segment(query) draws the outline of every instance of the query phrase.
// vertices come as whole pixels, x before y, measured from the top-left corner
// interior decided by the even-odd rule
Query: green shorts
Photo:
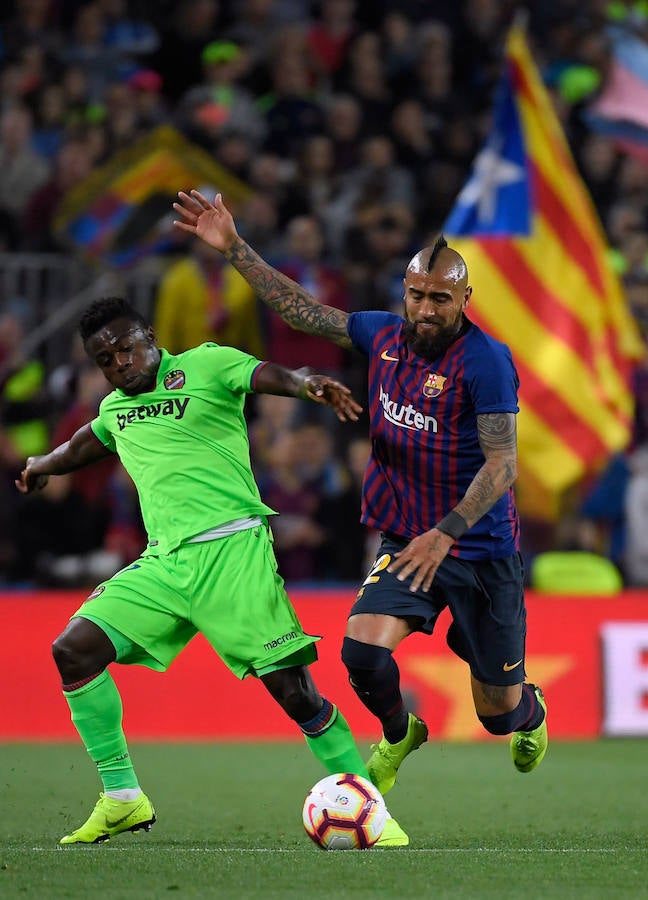
[[[308,665],[317,658],[315,643],[321,638],[304,632],[278,573],[269,526],[261,525],[217,540],[186,544],[165,556],[143,556],[96,587],[74,616],[84,617],[102,627],[116,647],[118,662],[142,664],[162,672],[197,633],[202,633],[226,665],[239,679],[251,674],[258,676],[294,665]]]

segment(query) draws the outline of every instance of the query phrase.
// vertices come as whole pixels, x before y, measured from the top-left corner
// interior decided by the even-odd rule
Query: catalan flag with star
[[[601,469],[612,454],[627,447],[631,436],[634,403],[630,385],[633,366],[645,353],[638,329],[628,309],[620,282],[609,265],[604,234],[589,194],[576,169],[563,132],[529,50],[522,25],[514,24],[507,38],[504,67],[494,104],[492,129],[443,228],[448,243],[465,257],[474,294],[468,314],[473,321],[511,348],[520,378],[520,412],[518,416],[519,474],[515,493],[521,513],[550,521],[558,515],[566,490]]]

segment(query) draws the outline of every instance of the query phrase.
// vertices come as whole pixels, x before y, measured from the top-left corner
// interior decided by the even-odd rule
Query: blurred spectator
[[[0,167],[2,174],[0,181],[0,209],[7,215],[10,222],[11,236],[10,242],[15,248],[19,242],[19,221],[34,190],[47,180],[49,173],[49,166],[45,158],[32,149],[32,115],[25,107],[13,107],[5,110],[0,116]]]
[[[261,494],[265,496],[265,485],[270,476],[275,445],[283,433],[294,428],[300,413],[300,403],[295,398],[266,394],[254,395],[255,412],[248,429],[250,444],[251,459],[256,479],[260,487]]]
[[[60,445],[70,439],[79,428],[96,417],[101,400],[108,392],[110,387],[100,369],[86,358],[79,366],[76,373],[73,398],[54,430],[51,439],[49,449]],[[91,467],[80,469],[70,475],[71,490],[82,498],[87,510],[87,519],[92,520],[107,521],[108,508],[106,490],[118,461],[116,456],[105,458]]]
[[[317,135],[306,139],[303,143],[296,157],[296,168],[293,177],[288,181],[283,202],[280,207],[281,222],[284,226],[291,219],[299,215],[312,215],[324,216],[326,206],[334,199],[338,184],[332,141],[326,135]]]
[[[370,442],[366,436],[358,436],[350,439],[346,447],[345,458],[348,475],[348,480],[343,489],[335,496],[325,498],[322,505],[321,519],[327,538],[322,556],[325,564],[322,569],[322,577],[351,582],[356,585],[363,580],[374,561],[379,544],[379,534],[361,523],[360,518],[362,483],[370,452]]]
[[[63,249],[53,227],[55,217],[61,202],[69,191],[78,185],[90,174],[92,167],[92,159],[90,147],[84,139],[70,136],[61,146],[56,156],[51,177],[31,194],[26,205],[22,222],[22,249],[37,252],[51,252]]]
[[[215,251],[199,240],[191,241],[189,254],[172,262],[160,280],[154,315],[154,327],[159,344],[173,354],[178,353],[207,341],[235,346],[258,357],[264,356],[256,296],[242,276]]]
[[[353,96],[360,105],[363,135],[372,135],[384,133],[385,123],[389,120],[393,99],[383,64],[380,37],[376,32],[364,32],[358,34],[351,43],[344,68],[339,72],[334,84],[337,91],[342,91]]]
[[[126,0],[99,0],[100,7],[103,13],[104,19],[103,42],[107,48],[118,50],[123,56],[136,60],[153,53],[159,45],[159,37],[153,22],[140,18],[136,18],[130,14],[129,6],[134,5]]]
[[[272,85],[270,93],[259,101],[264,111],[268,132],[264,147],[268,151],[283,157],[294,157],[304,140],[323,131],[324,121],[324,112],[319,96],[313,89],[310,71],[305,54],[296,52],[274,57],[271,68]]]
[[[264,501],[281,514],[272,518],[271,526],[275,540],[274,544],[279,568],[287,582],[311,580],[318,576],[318,550],[325,542],[325,533],[318,521],[321,500],[315,488],[308,485],[299,468],[302,457],[298,434],[295,430],[284,430],[274,443],[269,454],[269,469],[264,484]]]
[[[227,134],[236,133],[245,136],[256,147],[263,140],[266,130],[263,116],[256,106],[250,92],[239,83],[247,70],[248,61],[242,48],[230,41],[215,41],[208,44],[201,52],[203,79],[187,91],[180,100],[180,115],[189,136],[209,148],[220,138]]]
[[[340,69],[344,61],[347,48],[356,31],[354,15],[356,5],[355,0],[322,0],[318,19],[309,26],[307,32],[307,45],[323,87],[327,85],[328,79]]]
[[[268,62],[270,54],[279,32],[286,20],[282,14],[281,5],[274,0],[240,0],[234,20],[228,25],[224,33],[224,37],[235,44],[244,47],[247,55],[247,71],[244,83],[258,96],[267,92],[269,84]]]
[[[286,275],[296,281],[323,304],[349,310],[348,288],[340,271],[324,263],[324,241],[321,225],[314,216],[299,216],[289,222],[287,228],[287,245],[284,257],[276,262],[277,268]],[[348,353],[330,342],[321,340],[292,329],[279,316],[265,310],[264,331],[267,337],[268,356],[274,361],[290,368],[297,368],[306,363],[318,371],[333,374],[341,374],[348,361]]]
[[[348,229],[352,227],[367,209],[374,209],[382,205],[394,204],[411,207],[415,204],[415,184],[412,174],[406,169],[395,164],[395,156],[394,145],[387,136],[375,135],[364,140],[361,145],[361,162],[342,177],[338,194],[326,212],[327,220],[336,226],[336,232],[331,229],[330,234],[336,236],[332,248],[335,255],[345,253],[345,245]]]
[[[67,112],[63,88],[58,82],[44,87],[39,95],[36,111],[36,121],[32,138],[32,145],[36,152],[48,160],[52,160],[56,155],[61,145],[66,125]]]
[[[335,94],[328,99],[326,110],[326,132],[333,141],[334,164],[339,176],[359,163],[360,155],[360,143],[362,139],[362,107],[358,100],[350,94]]]
[[[162,79],[155,70],[142,68],[134,71],[127,80],[132,92],[130,100],[134,107],[138,125],[141,128],[150,129],[169,121],[169,112],[165,98],[162,92]]]
[[[102,547],[103,529],[90,521],[82,498],[72,490],[70,475],[52,477],[45,489],[33,494],[21,507],[20,513],[15,522],[15,536],[16,555],[10,569],[11,578],[21,582],[32,582],[45,587],[88,587],[95,583],[94,573],[87,573],[85,563],[90,560],[90,555]],[[105,572],[104,578],[114,573],[115,569]]]
[[[107,46],[105,42],[105,32],[107,23],[101,0],[94,0],[78,8],[74,22],[71,38],[61,49],[61,62],[65,65],[73,65],[81,67],[85,72],[91,100],[99,100],[107,84],[124,76],[128,70],[124,65],[124,57],[118,48]]]
[[[209,43],[217,38],[220,7],[218,0],[179,0],[171,6],[171,13],[163,23],[160,29],[160,40],[158,48],[149,58],[149,63],[162,77],[165,94],[171,104],[175,104],[186,91],[200,82],[203,76],[202,51]]]

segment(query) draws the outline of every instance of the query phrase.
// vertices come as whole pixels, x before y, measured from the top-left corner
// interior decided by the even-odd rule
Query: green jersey
[[[273,510],[262,502],[251,468],[248,436],[244,413],[245,395],[253,392],[254,373],[262,363],[257,359],[234,348],[207,343],[173,357],[163,348],[154,390],[131,397],[117,388],[102,401],[97,418],[91,424],[94,434],[104,445],[117,454],[136,486],[149,543],[144,555],[166,554],[190,538],[228,522],[247,517],[274,514]]]

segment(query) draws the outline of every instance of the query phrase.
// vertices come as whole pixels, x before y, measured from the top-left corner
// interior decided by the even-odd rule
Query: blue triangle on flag
[[[445,235],[464,236],[523,236],[531,233],[531,210],[529,177],[523,133],[512,85],[510,71],[506,71],[500,82],[495,98],[492,129],[474,162],[468,180],[462,189],[443,228]]]

